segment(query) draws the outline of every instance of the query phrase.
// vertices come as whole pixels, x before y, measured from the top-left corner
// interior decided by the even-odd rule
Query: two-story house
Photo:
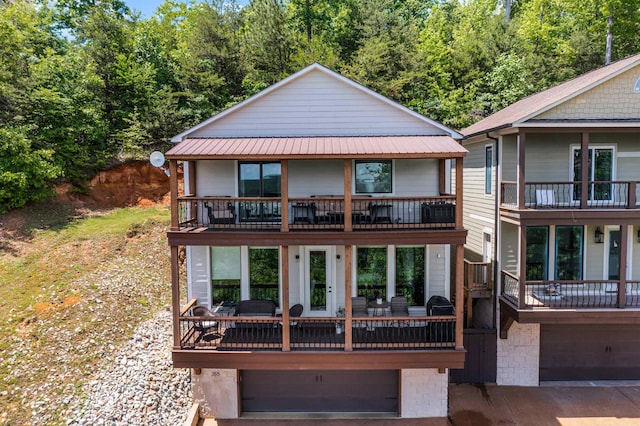
[[[171,172],[171,228],[167,235],[171,249],[174,341],[173,366],[192,369],[192,389],[203,417],[232,418],[255,412],[366,412],[399,417],[447,417],[448,369],[463,367],[465,356],[462,340],[462,266],[466,233],[462,225],[462,166],[466,151],[459,142],[461,135],[378,94],[318,64],[314,64],[173,138],[175,145],[167,154]],[[178,179],[178,162],[185,168],[183,188]]]
[[[499,329],[497,344],[497,384],[538,385],[540,381],[565,380],[640,379],[640,54],[603,67],[521,100],[463,130],[463,145],[470,151],[464,166],[464,226],[469,232],[466,249],[467,261],[493,261],[496,273],[495,321]],[[486,306],[478,301],[473,313],[486,318]]]

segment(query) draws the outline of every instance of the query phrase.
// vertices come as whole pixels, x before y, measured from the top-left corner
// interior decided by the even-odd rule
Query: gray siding
[[[253,101],[189,135],[193,137],[310,136],[353,136],[376,135],[414,135],[445,134],[444,131],[413,115],[408,112],[387,103],[379,98],[335,77],[319,70],[314,70]]]
[[[395,178],[395,195],[400,196],[412,196],[439,195],[439,167],[438,160],[432,159],[422,159],[420,160],[397,160],[394,162]]]
[[[344,191],[344,161],[340,160],[324,160],[320,161],[309,160],[293,161],[289,161],[289,197],[307,197],[311,195],[343,195]]]
[[[236,184],[237,180],[235,164],[235,160],[207,160],[205,161],[198,161],[196,166],[197,192],[197,196],[235,196],[236,192]]]
[[[505,270],[513,274],[517,275],[518,253],[518,227],[514,225],[505,222],[501,222],[501,253],[500,258],[501,269]]]
[[[450,297],[449,284],[449,279],[447,275],[446,262],[448,261],[448,257],[445,253],[449,251],[449,245],[430,245],[428,248],[428,257],[427,261],[428,267],[428,271],[426,271],[428,287],[428,293],[425,295],[427,300],[434,295],[444,296],[448,298]]]
[[[632,266],[631,277],[634,280],[640,280],[640,244],[637,240],[637,234],[640,230],[640,226],[634,226],[632,230],[631,238],[629,239],[629,243],[631,246],[631,254],[629,262]]]
[[[603,262],[605,258],[605,251],[607,248],[607,244],[596,244],[593,238],[596,226],[585,226],[584,237],[586,244],[586,255],[583,260],[584,280],[599,280],[604,278],[604,267]]]
[[[502,136],[501,142],[502,156],[500,159],[501,172],[502,174],[501,181],[511,181],[515,182],[517,179],[517,135]]]
[[[468,232],[466,249],[479,256],[482,255],[483,234],[486,228],[490,229],[495,236],[495,204],[496,196],[495,177],[496,169],[495,165],[496,153],[495,143],[493,146],[493,159],[494,163],[492,177],[492,194],[485,194],[485,147],[493,141],[488,140],[464,146],[470,151],[464,161],[463,192],[463,223]]]

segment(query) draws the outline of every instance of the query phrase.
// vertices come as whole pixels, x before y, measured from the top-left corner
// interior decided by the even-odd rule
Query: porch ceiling
[[[216,159],[309,159],[336,158],[455,158],[464,157],[468,151],[456,140],[448,136],[426,136],[377,136],[337,137],[263,137],[241,138],[201,138],[185,139],[167,152],[167,158],[179,160]]]

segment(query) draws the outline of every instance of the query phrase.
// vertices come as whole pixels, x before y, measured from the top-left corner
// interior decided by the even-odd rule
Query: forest
[[[152,150],[167,151],[169,138],[316,61],[420,113],[458,130],[528,95],[640,51],[640,0],[253,0],[243,7],[232,0],[186,1],[166,0],[149,19],[130,10],[122,0],[0,0],[0,213],[49,196],[53,183],[70,182],[80,192],[94,173],[126,160],[146,158]]]

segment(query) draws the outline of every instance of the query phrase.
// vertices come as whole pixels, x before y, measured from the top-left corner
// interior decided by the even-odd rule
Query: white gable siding
[[[640,66],[636,66],[618,76],[595,87],[588,91],[553,108],[535,117],[535,119],[640,119],[640,94],[633,92],[634,84],[640,76]]]
[[[266,95],[253,101],[189,135],[191,137],[314,136],[420,135],[445,134],[443,130],[386,103],[379,99],[319,70],[313,70]]]
[[[187,270],[188,274],[187,278],[188,296],[189,301],[195,297],[200,305],[210,306],[210,294],[209,290],[210,274],[209,249],[205,246],[187,246]]]

